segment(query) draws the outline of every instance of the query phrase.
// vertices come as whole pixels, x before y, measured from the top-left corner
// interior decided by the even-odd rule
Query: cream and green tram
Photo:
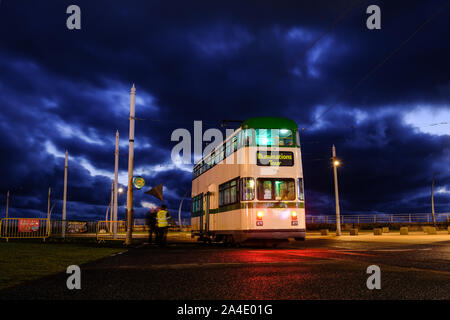
[[[249,240],[277,240],[293,238],[297,240],[305,240],[305,214],[303,176],[298,126],[294,121],[284,118],[262,117],[260,118],[251,118],[243,122],[241,126],[211,153],[205,156],[195,165],[193,170],[191,224],[193,237],[198,236],[200,241],[239,243]]]

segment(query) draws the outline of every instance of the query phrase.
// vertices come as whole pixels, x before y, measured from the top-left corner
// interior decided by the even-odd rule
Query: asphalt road
[[[450,299],[450,241],[433,241],[397,242],[336,239],[332,237],[313,237],[303,242],[289,242],[274,248],[267,246],[247,246],[239,248],[228,248],[223,245],[206,245],[199,243],[172,243],[166,249],[144,244],[131,248],[126,252],[81,266],[81,290],[68,290],[66,286],[67,274],[63,273],[23,284],[0,292],[0,299],[228,299],[240,299],[244,300],[265,299]],[[365,284],[369,276],[366,272],[368,265],[379,265],[381,272],[381,290],[369,290]]]

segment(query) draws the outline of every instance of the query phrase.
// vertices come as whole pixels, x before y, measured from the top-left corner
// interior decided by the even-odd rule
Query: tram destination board
[[[294,157],[293,152],[287,151],[272,152],[270,151],[257,151],[257,165],[260,166],[293,166],[294,164]]]

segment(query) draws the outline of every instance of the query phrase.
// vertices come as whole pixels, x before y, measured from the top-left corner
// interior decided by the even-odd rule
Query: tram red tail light
[[[291,211],[291,216],[292,220],[297,220],[297,214],[294,210],[292,213]]]
[[[256,216],[257,220],[262,220],[263,216],[263,212],[262,211],[258,211],[257,214],[257,218]]]

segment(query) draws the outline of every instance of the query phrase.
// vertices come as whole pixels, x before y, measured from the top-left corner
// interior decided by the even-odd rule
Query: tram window
[[[279,145],[282,146],[292,146],[293,144],[293,138],[292,131],[288,129],[280,129],[279,132]]]
[[[253,200],[255,196],[255,183],[253,178],[242,178],[241,181],[241,191],[242,189],[241,196],[241,200],[246,201]]]
[[[231,150],[232,145],[231,141],[227,141],[226,146],[226,157],[228,157],[232,152],[232,148]]]
[[[224,150],[222,147],[218,155],[218,163],[220,163],[224,158]]]
[[[296,131],[296,146],[299,147],[300,147],[300,136],[299,131]]]
[[[224,203],[222,204],[226,204],[231,202],[230,199],[230,189],[226,188],[228,189],[226,189],[222,192],[224,192]]]
[[[303,178],[298,178],[298,183],[297,181],[298,189],[298,199],[302,201],[304,201],[304,189]]]
[[[202,211],[202,199],[203,197],[201,193],[200,195],[196,196],[192,199],[192,213],[197,213]]]
[[[240,131],[237,136],[238,140],[238,149],[240,149],[243,145],[243,140],[244,134],[243,136],[243,131]]]
[[[238,179],[235,179],[230,181],[223,184],[219,185],[219,206],[223,206],[235,203],[239,201],[238,194],[238,182],[237,184]]]
[[[233,142],[233,152],[237,150],[237,138],[235,135],[232,140]]]
[[[257,129],[256,134],[256,140],[258,146],[293,146],[293,135],[291,130],[287,129]]]
[[[262,197],[262,199],[266,200],[270,200],[273,198],[272,191],[272,181],[270,180],[265,180],[261,183],[262,189],[262,193],[261,191]],[[258,197],[261,199],[261,196]]]
[[[258,200],[273,200],[282,201],[291,200],[295,200],[295,184],[294,179],[276,179],[270,178],[272,179],[258,179]]]
[[[265,146],[270,145],[269,140],[269,130],[265,129],[258,129],[257,132],[256,141],[257,139],[257,145],[260,146]]]
[[[231,203],[235,203],[237,200],[237,182],[238,181],[234,180],[229,184],[231,185],[230,190],[230,201]]]

